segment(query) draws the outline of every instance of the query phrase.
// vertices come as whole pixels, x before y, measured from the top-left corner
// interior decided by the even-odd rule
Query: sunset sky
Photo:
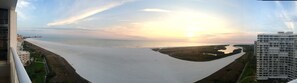
[[[176,41],[184,41],[206,43],[210,42],[213,43],[220,42],[251,43],[255,40],[257,33],[275,33],[278,31],[295,31],[297,11],[297,2],[289,1],[285,2],[271,1],[247,0],[18,0],[18,3],[16,11],[18,12],[18,33],[50,34],[67,35],[81,37],[104,38],[116,39],[151,40]]]

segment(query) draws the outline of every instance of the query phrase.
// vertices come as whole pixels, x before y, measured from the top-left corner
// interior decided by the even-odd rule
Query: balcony
[[[21,62],[19,57],[16,51],[17,43],[17,26],[16,28],[17,19],[15,10],[17,2],[17,0],[0,0],[0,45],[0,83],[31,83],[31,81],[22,63]]]
[[[10,50],[10,54],[9,59],[10,57],[10,62],[2,67],[1,65],[0,70],[3,69],[3,72],[0,73],[0,76],[4,75],[3,78],[0,78],[0,83],[8,83],[10,82],[11,83],[31,83],[31,81],[22,63],[21,62],[21,61],[16,51],[17,50],[11,47]],[[7,80],[3,80],[3,82],[2,81],[2,79],[5,79]],[[10,74],[8,73],[10,70]],[[10,77],[10,80],[9,79]]]
[[[4,61],[0,61],[0,83],[10,83],[10,72],[9,74],[10,70],[10,66],[9,68],[10,65],[6,63],[8,62]]]

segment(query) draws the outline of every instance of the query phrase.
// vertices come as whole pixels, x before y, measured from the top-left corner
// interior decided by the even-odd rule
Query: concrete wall
[[[9,41],[10,39],[9,44],[10,42],[9,46],[15,49],[17,48],[17,12],[16,14],[15,10],[10,10],[10,16],[9,20],[10,18],[9,22],[10,20],[9,24],[10,28],[9,26]]]
[[[7,52],[8,56],[7,54],[8,57],[7,57],[10,62],[11,72],[11,83],[19,83],[16,71],[15,64],[15,60],[13,59],[10,47],[13,47],[11,48],[16,49],[17,47],[17,14],[14,9],[10,9],[9,12],[9,25],[8,30],[9,30],[8,32],[9,36],[8,41],[9,39],[8,54]]]

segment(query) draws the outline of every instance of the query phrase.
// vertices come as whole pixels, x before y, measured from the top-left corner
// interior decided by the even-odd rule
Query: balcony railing
[[[293,80],[288,82],[289,83],[296,83],[297,81],[297,79]]]
[[[10,66],[11,70],[10,68],[11,72],[11,83],[31,83],[31,81],[22,63],[21,62],[21,61],[16,51],[17,50],[11,47],[10,49],[11,51],[9,52],[11,52],[10,56],[11,54],[10,59],[10,64],[11,68]]]

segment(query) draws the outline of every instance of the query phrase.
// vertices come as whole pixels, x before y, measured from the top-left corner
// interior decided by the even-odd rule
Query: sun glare
[[[188,32],[187,35],[188,38],[192,38],[196,35],[192,32]]]
[[[201,40],[201,39],[206,37],[209,35],[211,35],[219,33],[227,33],[235,31],[233,29],[229,27],[230,25],[228,20],[218,15],[215,15],[210,13],[194,11],[174,11],[176,12],[171,12],[165,16],[161,18],[155,18],[148,20],[140,22],[135,23],[132,25],[127,27],[135,27],[130,30],[130,32],[123,32],[123,30],[127,30],[129,28],[118,29],[114,29],[119,31],[116,32],[120,32],[125,33],[131,36],[135,36],[148,38],[155,39],[180,39],[189,40],[189,39],[197,41]]]

